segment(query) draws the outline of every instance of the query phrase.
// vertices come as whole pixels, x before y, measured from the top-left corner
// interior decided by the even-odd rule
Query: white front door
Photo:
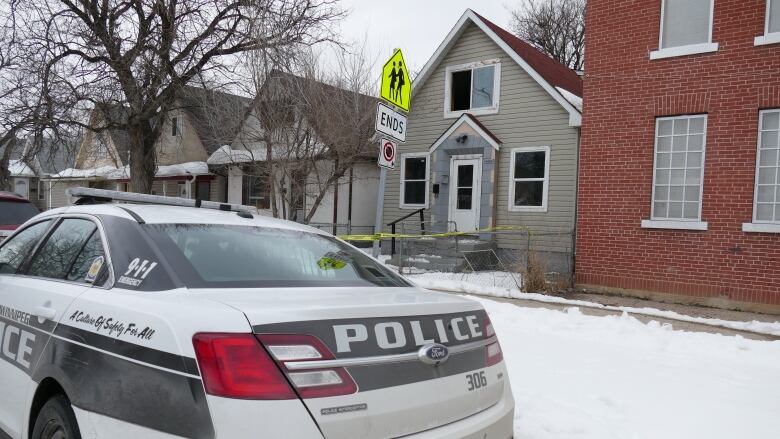
[[[23,197],[29,199],[29,178],[14,178],[14,192]]]
[[[481,169],[482,160],[480,156],[453,156],[451,160],[450,175],[449,214],[450,228],[468,232],[479,229],[481,182]]]

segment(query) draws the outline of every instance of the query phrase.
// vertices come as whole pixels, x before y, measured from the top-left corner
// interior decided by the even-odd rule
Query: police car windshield
[[[158,245],[184,283],[192,288],[308,287],[349,286],[374,286],[395,287],[410,286],[402,278],[363,253],[348,246],[331,237],[307,232],[244,226],[184,224],[166,224],[162,225],[145,225]]]

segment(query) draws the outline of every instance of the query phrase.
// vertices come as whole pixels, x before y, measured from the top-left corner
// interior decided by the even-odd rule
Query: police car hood
[[[236,308],[245,314],[255,333],[262,337],[272,334],[296,334],[316,337],[331,351],[333,359],[342,363],[358,388],[353,394],[318,398],[302,398],[327,438],[399,437],[431,429],[463,419],[496,405],[504,393],[504,365],[486,365],[485,346],[492,342],[486,313],[479,303],[451,294],[436,293],[414,288],[350,287],[346,288],[303,288],[203,291],[197,293]],[[445,361],[432,365],[422,358],[423,352],[443,344],[451,354]],[[479,382],[469,375],[482,376],[484,383]],[[478,383],[469,385],[468,379]]]

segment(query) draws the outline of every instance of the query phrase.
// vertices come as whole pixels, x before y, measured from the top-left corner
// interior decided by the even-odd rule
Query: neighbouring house
[[[587,1],[585,93],[580,165],[576,268],[577,284],[602,291],[719,306],[780,310],[780,164],[780,0],[721,1],[717,0],[658,0],[637,2]]]
[[[581,80],[577,73],[543,54],[524,41],[471,10],[467,9],[413,82],[411,111],[408,116],[407,141],[399,146],[396,170],[388,172],[384,203],[383,224],[388,224],[409,215],[406,231],[420,232],[418,211],[422,211],[429,230],[456,230],[467,232],[497,227],[514,227],[514,231],[493,235],[478,235],[486,244],[481,246],[518,254],[528,248],[527,231],[534,235],[533,250],[543,255],[551,270],[571,272],[575,218],[577,160],[581,115]]]
[[[34,146],[33,138],[29,137],[25,139],[18,139],[10,145],[13,149],[10,156],[9,167],[10,174],[13,180],[13,191],[28,199],[40,209],[45,210],[49,208],[50,193],[54,190],[52,184],[48,177],[73,166],[74,160],[74,149],[72,143],[65,140],[56,141],[49,138],[42,139],[40,145]]]
[[[161,121],[164,125],[155,147],[158,167],[152,187],[153,194],[224,202],[227,196],[226,178],[211,172],[206,162],[209,156],[223,145],[230,143],[238,131],[240,121],[248,110],[251,100],[231,94],[194,87],[183,87],[171,108]],[[80,186],[127,191],[130,179],[129,171],[130,145],[126,129],[114,127],[127,121],[128,108],[118,105],[109,106],[105,105],[96,108],[91,114],[89,124],[104,129],[86,132],[76,154],[75,165],[44,178],[44,185],[51,185],[47,208],[59,207],[70,203],[65,193],[68,188]]]
[[[227,202],[256,206],[260,209],[272,209],[271,192],[275,195],[277,215],[283,218],[315,225],[337,233],[371,233],[375,222],[379,171],[376,163],[378,147],[374,137],[374,115],[377,99],[315,80],[273,70],[266,80],[234,140],[213,153],[207,161],[212,170],[227,176]]]

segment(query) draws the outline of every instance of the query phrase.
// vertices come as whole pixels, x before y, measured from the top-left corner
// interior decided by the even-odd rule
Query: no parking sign
[[[396,153],[397,147],[396,143],[388,139],[382,138],[380,144],[380,151],[379,155],[378,164],[381,168],[392,169],[391,170],[395,168]]]

